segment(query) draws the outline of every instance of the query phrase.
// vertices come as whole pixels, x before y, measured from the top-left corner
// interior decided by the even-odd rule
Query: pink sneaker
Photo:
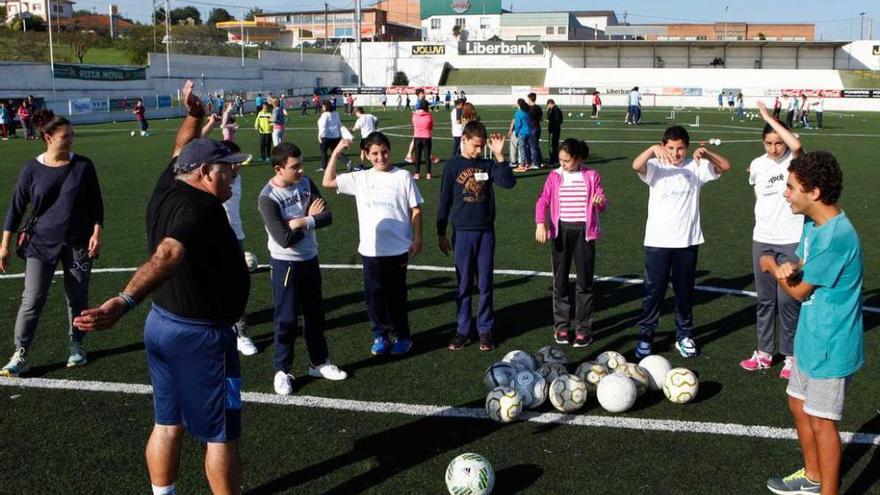
[[[763,369],[769,369],[772,365],[772,356],[768,355],[765,353],[756,350],[749,359],[744,360],[739,363],[740,367],[748,371],[755,371]]]
[[[786,356],[783,368],[780,372],[779,377],[786,380],[789,380],[792,372],[792,368],[794,363],[794,358],[791,356]]]

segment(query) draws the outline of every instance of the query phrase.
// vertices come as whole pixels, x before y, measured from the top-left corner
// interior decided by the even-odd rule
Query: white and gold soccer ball
[[[495,478],[493,468],[486,458],[478,454],[472,453],[464,453],[454,458],[449,464],[446,471],[445,478],[447,489],[450,495],[489,495],[494,488]]]
[[[487,392],[499,386],[508,386],[517,372],[516,368],[511,364],[502,362],[498,362],[491,365],[486,371],[484,375],[484,382]]]
[[[576,411],[581,408],[585,404],[588,392],[584,383],[577,375],[565,374],[560,376],[551,383],[548,395],[553,406],[558,410],[565,413]]]
[[[545,346],[540,349],[534,354],[534,358],[538,366],[550,363],[558,363],[564,365],[568,363],[567,355],[559,348],[552,346]]]
[[[596,362],[601,365],[605,366],[608,372],[612,373],[627,362],[624,356],[615,351],[605,351],[598,356]]]
[[[591,361],[588,361],[581,364],[574,373],[583,380],[587,388],[588,392],[595,392],[598,385],[602,378],[608,375],[608,371],[604,366]]]
[[[257,258],[255,254],[251,252],[244,252],[244,258],[246,263],[249,271],[252,272],[256,270],[258,266],[258,262]]]
[[[645,369],[634,363],[625,363],[624,365],[618,368],[615,372],[623,375],[632,380],[637,389],[637,396],[641,396],[648,390],[649,384],[649,376]]]
[[[527,352],[520,350],[514,350],[507,353],[502,359],[503,362],[509,363],[521,369],[526,369],[534,371],[537,369],[537,365],[533,357]]]
[[[487,414],[492,420],[502,423],[508,423],[514,420],[518,416],[522,409],[522,401],[520,396],[515,389],[507,386],[500,386],[493,389],[487,396],[485,406]]]
[[[664,393],[669,400],[674,403],[683,404],[691,401],[697,395],[699,384],[699,380],[692,371],[685,368],[672,368],[666,375],[663,386]]]
[[[598,385],[596,394],[598,402],[606,411],[614,413],[623,412],[631,408],[635,402],[637,395],[636,386],[631,379],[620,373],[613,373],[603,378]]]
[[[659,391],[662,387],[667,373],[671,368],[671,364],[663,357],[657,354],[645,357],[639,362],[639,366],[643,368],[648,374],[648,386],[651,391]]]

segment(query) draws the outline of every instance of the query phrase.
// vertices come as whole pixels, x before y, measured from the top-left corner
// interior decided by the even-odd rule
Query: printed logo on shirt
[[[484,181],[478,181],[476,175],[484,172],[480,169],[476,168],[468,168],[461,171],[456,180],[463,188],[463,201],[470,203],[476,203],[485,201]]]

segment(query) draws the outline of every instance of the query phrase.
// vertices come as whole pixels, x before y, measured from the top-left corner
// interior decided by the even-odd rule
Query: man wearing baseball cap
[[[241,427],[241,377],[233,325],[244,312],[250,287],[250,277],[238,242],[221,205],[231,196],[231,184],[237,173],[238,164],[248,159],[249,155],[232,152],[219,141],[198,138],[185,145],[160,178],[147,210],[147,233],[151,256],[136,272],[123,291],[99,307],[84,311],[74,322],[82,330],[96,330],[109,328],[148,294],[153,293],[153,303],[145,324],[145,341],[154,400],[155,425],[146,447],[147,464],[154,494],[174,494],[182,435],[185,430],[207,446],[204,466],[213,493],[240,493],[241,473],[238,443]],[[185,119],[200,120],[200,116],[191,114]]]

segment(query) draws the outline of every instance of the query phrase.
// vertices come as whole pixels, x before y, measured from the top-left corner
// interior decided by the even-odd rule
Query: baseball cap
[[[211,164],[217,163],[232,164],[236,164],[244,162],[250,159],[251,155],[244,153],[235,153],[231,151],[222,142],[205,138],[198,138],[187,144],[182,150],[178,157],[174,170],[178,173],[183,173],[191,171],[206,163]]]

